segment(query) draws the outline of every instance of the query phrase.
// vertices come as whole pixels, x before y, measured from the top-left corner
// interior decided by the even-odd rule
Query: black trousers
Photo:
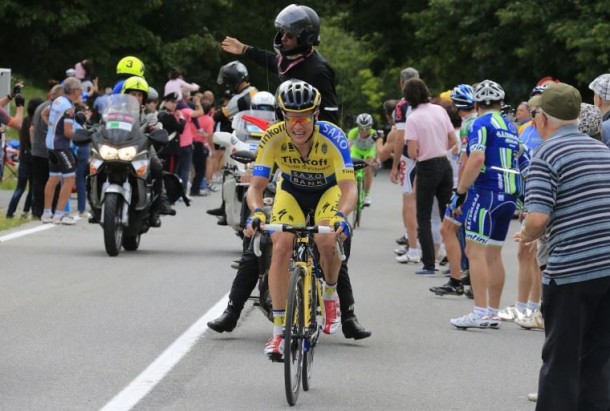
[[[49,176],[49,169],[48,158],[36,156],[32,156],[32,215],[38,218],[42,216],[44,208],[44,194],[45,186]]]
[[[543,285],[545,332],[546,337],[542,352],[543,364],[540,371],[536,411],[593,411],[598,410],[609,411],[610,404],[610,276],[599,279],[564,285]]]
[[[439,209],[433,211],[439,213],[441,220],[443,219],[446,206],[451,200],[453,184],[453,174],[451,166],[447,157],[443,156],[419,162],[417,162],[416,169],[416,202],[418,230],[418,237],[422,253],[422,261],[425,269],[435,270],[435,256],[434,245],[431,227],[431,215],[435,196],[438,201]]]
[[[200,193],[200,187],[203,180],[205,176],[206,164],[209,153],[207,149],[203,143],[199,142],[194,142],[193,147],[193,154],[192,159],[194,174],[192,181],[190,192],[191,195],[196,195]]]
[[[233,307],[241,311],[258,282],[259,268],[259,260],[249,248],[250,239],[246,237],[243,242],[244,249],[235,278],[233,282],[229,296]],[[349,258],[351,247],[351,238],[344,243],[347,259],[342,263],[337,284],[337,291],[340,302],[342,321],[354,317],[354,300],[353,293],[347,267],[347,262]]]

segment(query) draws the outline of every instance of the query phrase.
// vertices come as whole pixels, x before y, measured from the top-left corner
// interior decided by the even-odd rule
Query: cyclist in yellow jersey
[[[350,229],[345,217],[352,211],[357,193],[348,142],[343,131],[332,123],[317,120],[321,97],[317,89],[304,81],[288,80],[280,85],[277,94],[278,105],[285,119],[268,128],[261,140],[247,197],[249,207],[253,210],[250,221],[258,218],[263,225],[267,220],[263,211],[263,193],[275,164],[281,171],[282,179],[277,189],[270,222],[304,226],[306,213],[314,211],[314,221],[308,224],[339,226],[337,235],[350,236]],[[266,345],[265,352],[272,360],[282,360],[284,315],[289,281],[289,267],[293,241],[293,234],[275,231],[272,235],[273,247],[271,267],[269,271],[269,288],[272,299],[274,321],[273,336]],[[327,235],[316,235],[315,241],[320,254],[320,262],[325,278],[323,298],[326,316],[323,331],[328,334],[335,333],[340,323],[340,310],[336,287],[341,262],[336,252],[335,237]],[[246,227],[245,235],[253,235],[251,222]]]

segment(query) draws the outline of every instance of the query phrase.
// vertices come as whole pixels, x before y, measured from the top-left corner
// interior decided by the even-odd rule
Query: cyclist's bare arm
[[[352,211],[357,198],[357,188],[354,180],[340,180],[337,184],[341,192],[341,196],[338,205],[338,210],[342,212],[344,216],[349,215]]]

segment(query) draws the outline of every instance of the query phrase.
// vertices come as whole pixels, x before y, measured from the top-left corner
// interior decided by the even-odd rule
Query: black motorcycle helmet
[[[224,85],[229,90],[236,93],[238,92],[237,87],[242,81],[248,81],[248,71],[245,65],[238,61],[233,61],[221,67],[218,75],[217,82],[220,85]]]
[[[306,51],[311,47],[320,44],[320,23],[318,14],[308,6],[292,4],[284,8],[277,16],[275,20],[275,27],[279,29],[274,39],[274,48],[283,55],[293,55],[302,53]],[[284,50],[282,47],[281,38],[283,32],[288,32],[294,35],[297,39],[297,47],[290,50]]]

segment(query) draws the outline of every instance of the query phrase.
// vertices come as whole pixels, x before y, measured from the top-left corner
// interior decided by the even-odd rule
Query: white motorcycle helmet
[[[260,91],[253,96],[251,102],[251,109],[253,110],[270,111],[275,112],[277,106],[275,96],[269,92],[265,91]]]

